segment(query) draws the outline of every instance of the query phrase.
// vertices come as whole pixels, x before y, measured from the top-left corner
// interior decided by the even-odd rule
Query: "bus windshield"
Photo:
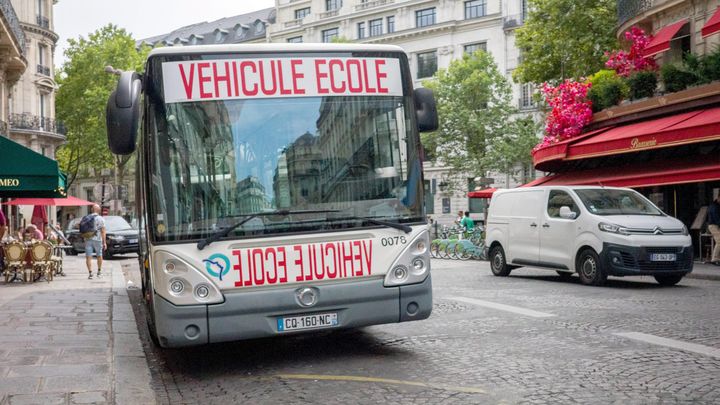
[[[408,96],[344,96],[253,98],[165,103],[159,94],[149,96],[147,143],[149,149],[150,213],[151,226],[158,241],[199,239],[231,225],[244,215],[280,210],[311,211],[315,213],[278,216],[258,216],[228,235],[237,238],[294,232],[322,231],[372,226],[369,222],[358,221],[356,217],[369,217],[402,223],[422,221],[422,181],[417,132],[410,129],[415,125],[407,106],[411,100]]]

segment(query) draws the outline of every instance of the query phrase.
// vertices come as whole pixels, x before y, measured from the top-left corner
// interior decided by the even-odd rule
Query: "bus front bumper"
[[[162,347],[179,347],[240,340],[341,328],[350,328],[381,324],[428,319],[432,310],[432,286],[430,274],[422,283],[395,287],[384,287],[382,279],[320,285],[296,285],[284,288],[225,293],[225,303],[209,305],[176,306],[155,294],[154,304],[156,332]],[[310,329],[282,332],[278,330],[278,317],[309,315],[319,313],[337,313],[337,325],[330,328]],[[296,299],[296,290],[310,286],[317,291],[317,303],[309,308],[302,308]]]

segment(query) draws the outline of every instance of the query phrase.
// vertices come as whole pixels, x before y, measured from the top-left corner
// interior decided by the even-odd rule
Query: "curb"
[[[112,273],[112,312],[111,319],[112,341],[112,404],[156,404],[155,394],[150,385],[151,377],[137,327],[134,314],[126,289],[126,282],[121,269],[114,265]]]
[[[685,276],[686,278],[697,279],[709,280],[720,281],[720,274],[709,274],[697,273],[691,272]]]

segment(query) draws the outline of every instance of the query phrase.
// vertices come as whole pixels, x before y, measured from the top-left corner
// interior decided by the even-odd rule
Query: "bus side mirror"
[[[113,154],[127,155],[135,151],[137,134],[140,117],[140,95],[142,86],[140,77],[136,72],[126,71],[120,74],[116,90],[109,96],[106,112],[106,121],[108,141],[108,145]]]
[[[432,90],[425,88],[418,88],[414,90],[414,99],[418,129],[421,132],[435,131],[438,127],[438,119],[435,99]]]

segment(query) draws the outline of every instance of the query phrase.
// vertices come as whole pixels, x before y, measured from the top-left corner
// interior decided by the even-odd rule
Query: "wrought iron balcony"
[[[60,122],[47,117],[41,117],[26,113],[21,114],[10,114],[10,125],[11,129],[31,130],[42,131],[65,135],[66,131],[64,125]]]
[[[24,33],[20,26],[20,22],[15,12],[10,0],[0,0],[0,13],[2,13],[4,17],[7,21],[10,27],[10,29],[18,41],[20,46],[20,50],[23,55],[26,55],[26,42]]]
[[[45,65],[38,64],[37,67],[37,73],[40,74],[47,76],[50,76],[50,68],[47,66],[43,66]]]
[[[653,4],[653,0],[617,0],[617,7],[618,25],[621,25],[638,15],[650,9]]]
[[[394,0],[368,0],[370,1],[366,1],[362,2],[354,7],[355,11],[359,11],[384,5],[386,4],[390,4],[394,3]]]
[[[45,29],[49,30],[50,24],[49,20],[48,18],[41,15],[37,15],[36,17],[37,25]]]

